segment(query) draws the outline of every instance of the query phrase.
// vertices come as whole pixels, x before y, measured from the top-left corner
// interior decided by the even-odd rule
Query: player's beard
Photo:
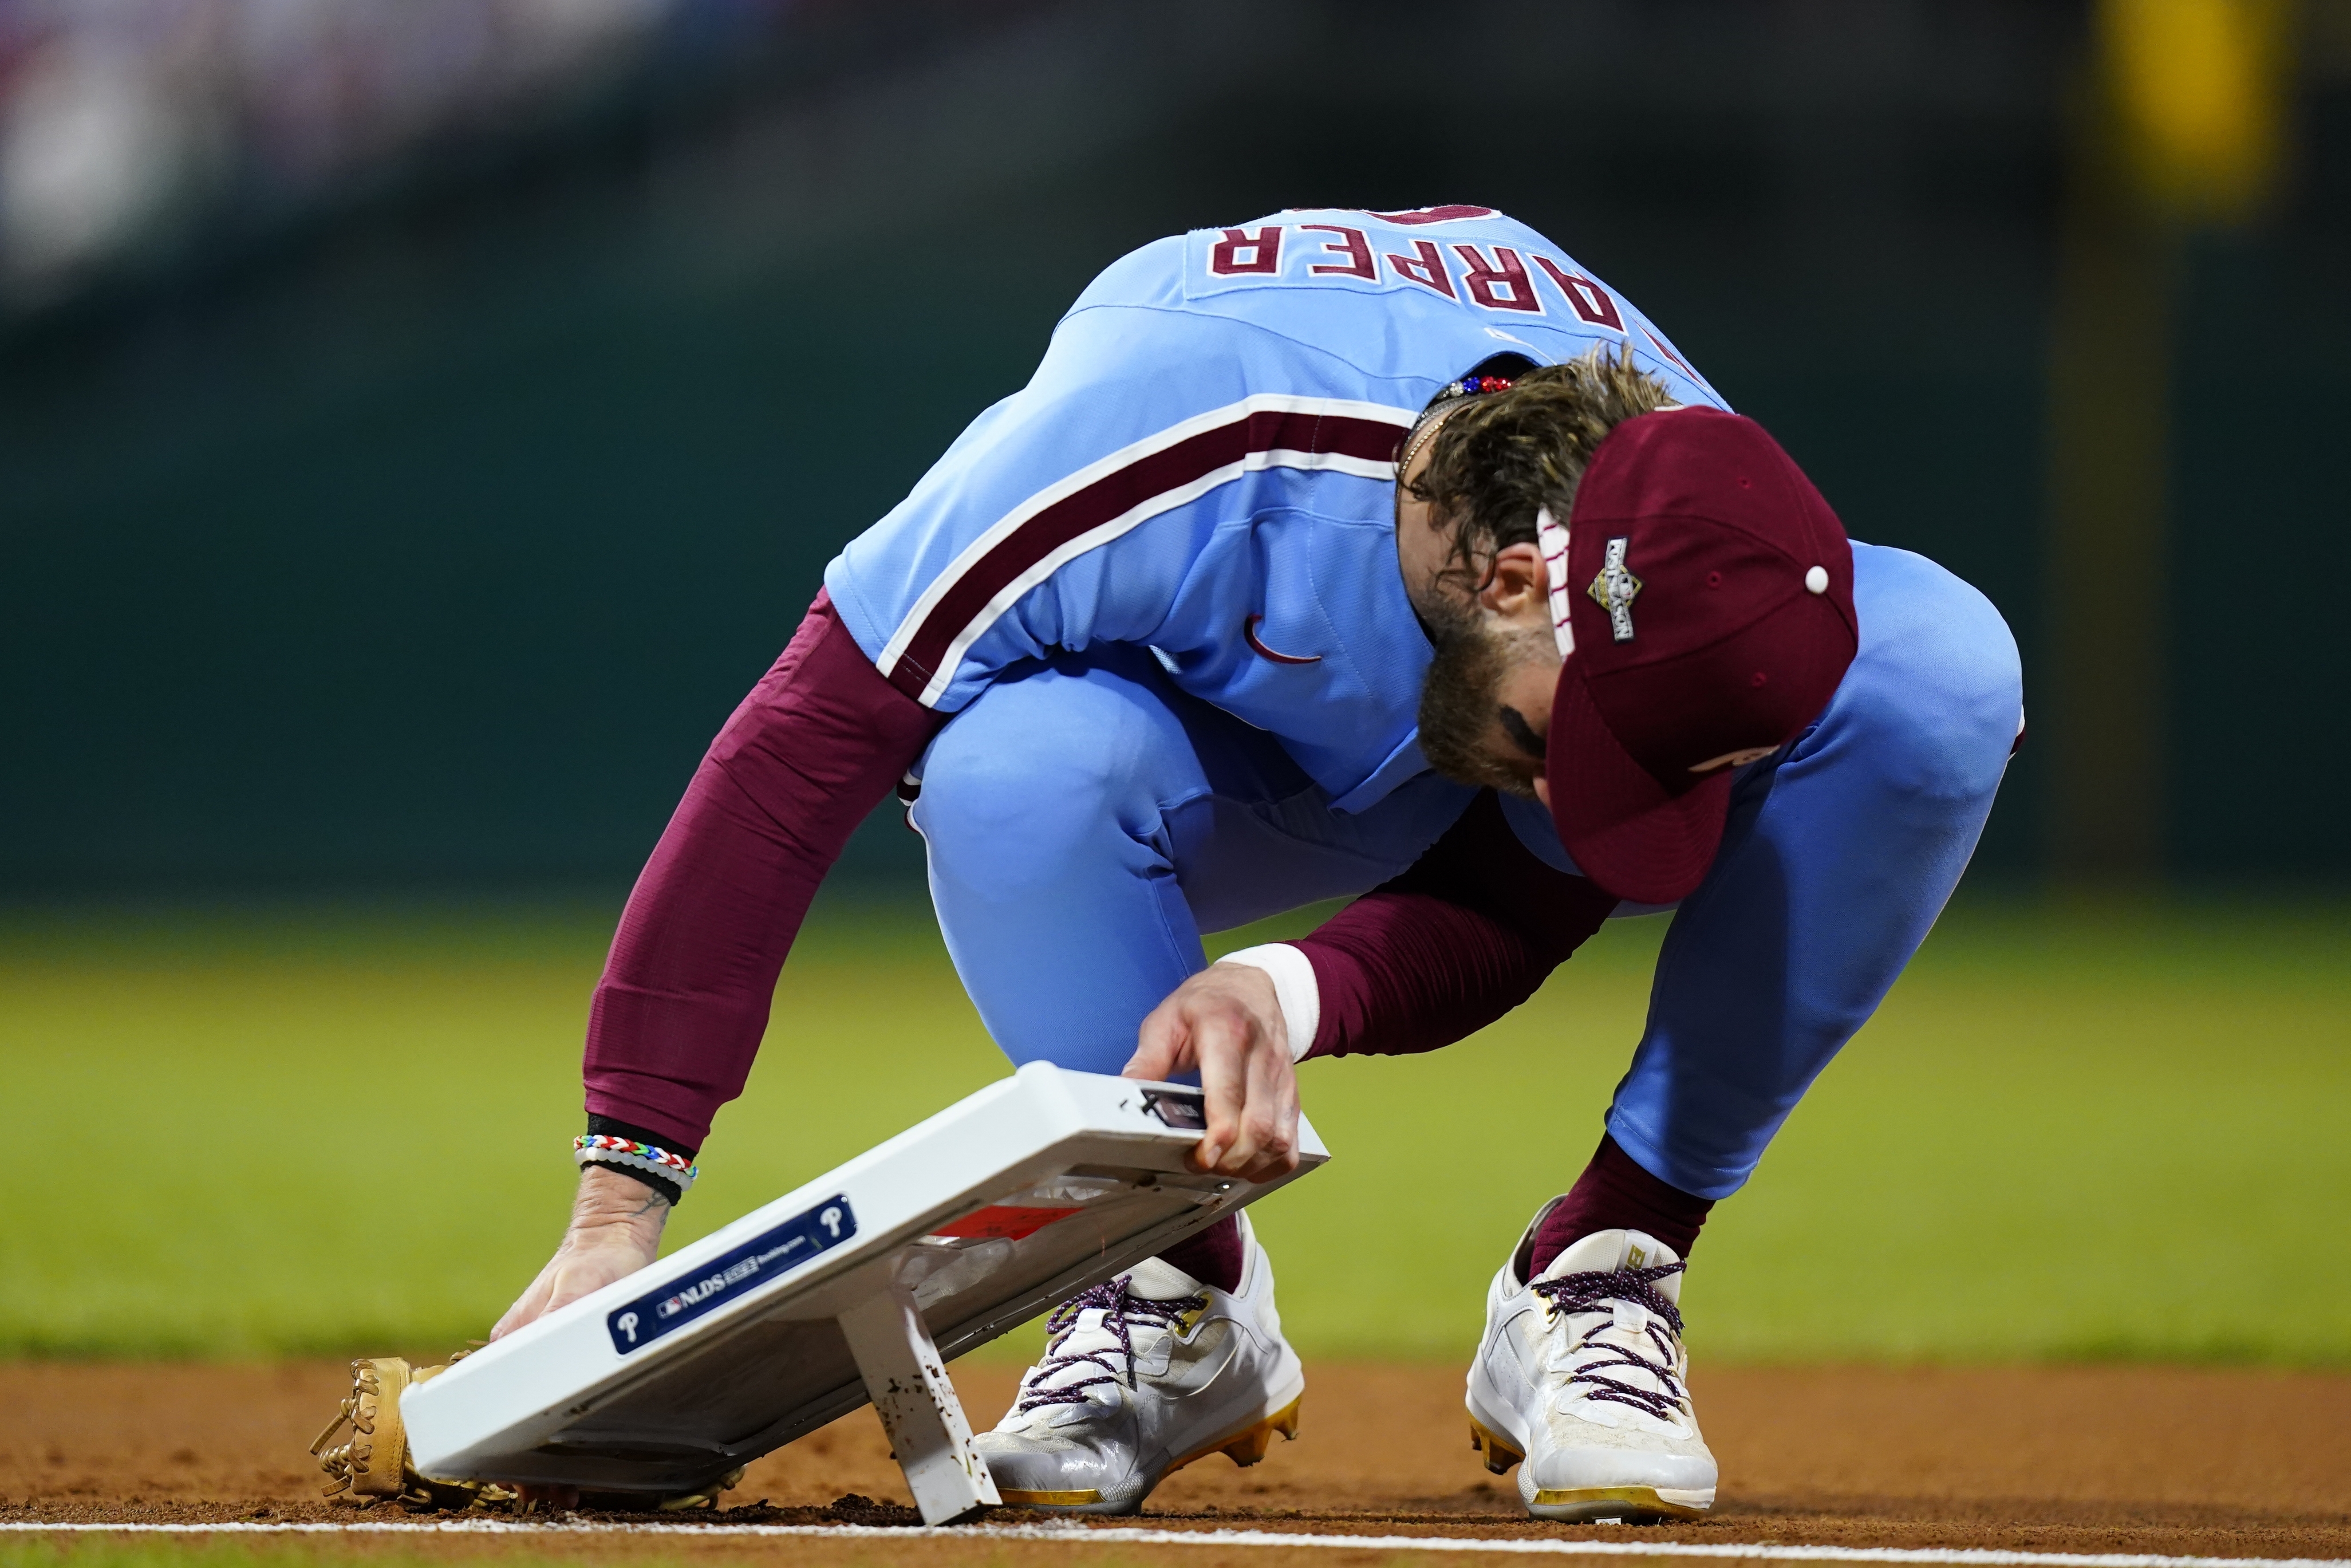
[[[1419,741],[1424,757],[1437,772],[1460,783],[1492,788],[1527,799],[1533,798],[1532,783],[1522,770],[1510,767],[1498,747],[1510,745],[1499,722],[1501,682],[1515,666],[1555,655],[1555,643],[1549,632],[1491,629],[1472,607],[1447,599],[1422,608],[1422,619],[1436,649],[1419,702]]]

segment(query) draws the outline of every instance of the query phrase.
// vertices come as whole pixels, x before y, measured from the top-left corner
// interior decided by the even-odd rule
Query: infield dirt
[[[1311,1368],[1301,1437],[1249,1471],[1214,1457],[1171,1479],[1148,1503],[1143,1523],[1382,1533],[1626,1535],[1628,1539],[2351,1558],[2351,1375],[2130,1366],[1988,1369],[1719,1369],[1696,1380],[1700,1412],[1724,1471],[1717,1518],[1700,1524],[1642,1530],[1534,1525],[1519,1510],[1513,1478],[1489,1478],[1468,1448],[1457,1369],[1342,1364]],[[95,1522],[386,1518],[321,1501],[306,1447],[347,1385],[340,1363],[306,1362],[267,1366],[28,1363],[0,1365],[0,1520]],[[862,1412],[753,1465],[722,1517],[730,1522],[914,1522],[901,1480],[870,1412]],[[1017,1369],[977,1364],[956,1374],[976,1422],[990,1421],[1010,1397]],[[999,1542],[990,1561],[1027,1560]]]

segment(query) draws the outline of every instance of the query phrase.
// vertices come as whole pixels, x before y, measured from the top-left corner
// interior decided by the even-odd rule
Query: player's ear
[[[1529,540],[1505,546],[1495,554],[1477,597],[1481,607],[1506,620],[1517,620],[1531,612],[1548,617],[1549,579],[1537,545]]]

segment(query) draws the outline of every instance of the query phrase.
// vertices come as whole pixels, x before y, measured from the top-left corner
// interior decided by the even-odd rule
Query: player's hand
[[[591,1165],[581,1167],[580,1185],[569,1228],[551,1260],[491,1332],[493,1341],[654,1261],[670,1204],[651,1187],[609,1166]]]
[[[1197,1071],[1205,1093],[1207,1126],[1189,1159],[1196,1170],[1257,1181],[1289,1173],[1297,1167],[1298,1097],[1295,1072],[1281,1009],[1270,976],[1251,966],[1217,964],[1187,979],[1146,1018],[1139,1032],[1138,1050],[1124,1070],[1125,1076],[1163,1081],[1186,1071]]]

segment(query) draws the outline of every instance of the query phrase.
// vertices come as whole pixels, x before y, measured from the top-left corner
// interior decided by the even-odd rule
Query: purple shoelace
[[[1626,1404],[1663,1420],[1687,1412],[1687,1392],[1673,1369],[1677,1359],[1674,1346],[1652,1320],[1644,1330],[1661,1357],[1654,1363],[1632,1349],[1611,1344],[1592,1346],[1613,1358],[1592,1361],[1571,1375],[1569,1381],[1594,1385],[1587,1398]],[[1619,1301],[1641,1306],[1679,1335],[1684,1325],[1677,1306],[1656,1289],[1656,1282],[1682,1271],[1687,1265],[1679,1263],[1620,1270],[1578,1272],[1534,1283],[1531,1288],[1561,1314],[1612,1310],[1603,1303]],[[1598,1374],[1619,1369],[1646,1373],[1657,1383],[1660,1391],[1646,1390]]]
[[[1186,1312],[1203,1310],[1208,1305],[1206,1296],[1192,1296],[1162,1301],[1133,1295],[1130,1276],[1123,1275],[1113,1281],[1092,1287],[1057,1306],[1047,1319],[1048,1333],[1059,1343],[1088,1310],[1101,1309],[1105,1325],[1114,1333],[1127,1366],[1123,1376],[1107,1359],[1111,1346],[1081,1354],[1048,1354],[1022,1394],[1014,1412],[1020,1415],[1046,1406],[1085,1403],[1085,1389],[1106,1384],[1122,1384],[1133,1389],[1134,1360],[1130,1323],[1135,1322],[1172,1329]],[[1057,1372],[1081,1364],[1095,1366],[1098,1374],[1048,1390],[1040,1386]]]

